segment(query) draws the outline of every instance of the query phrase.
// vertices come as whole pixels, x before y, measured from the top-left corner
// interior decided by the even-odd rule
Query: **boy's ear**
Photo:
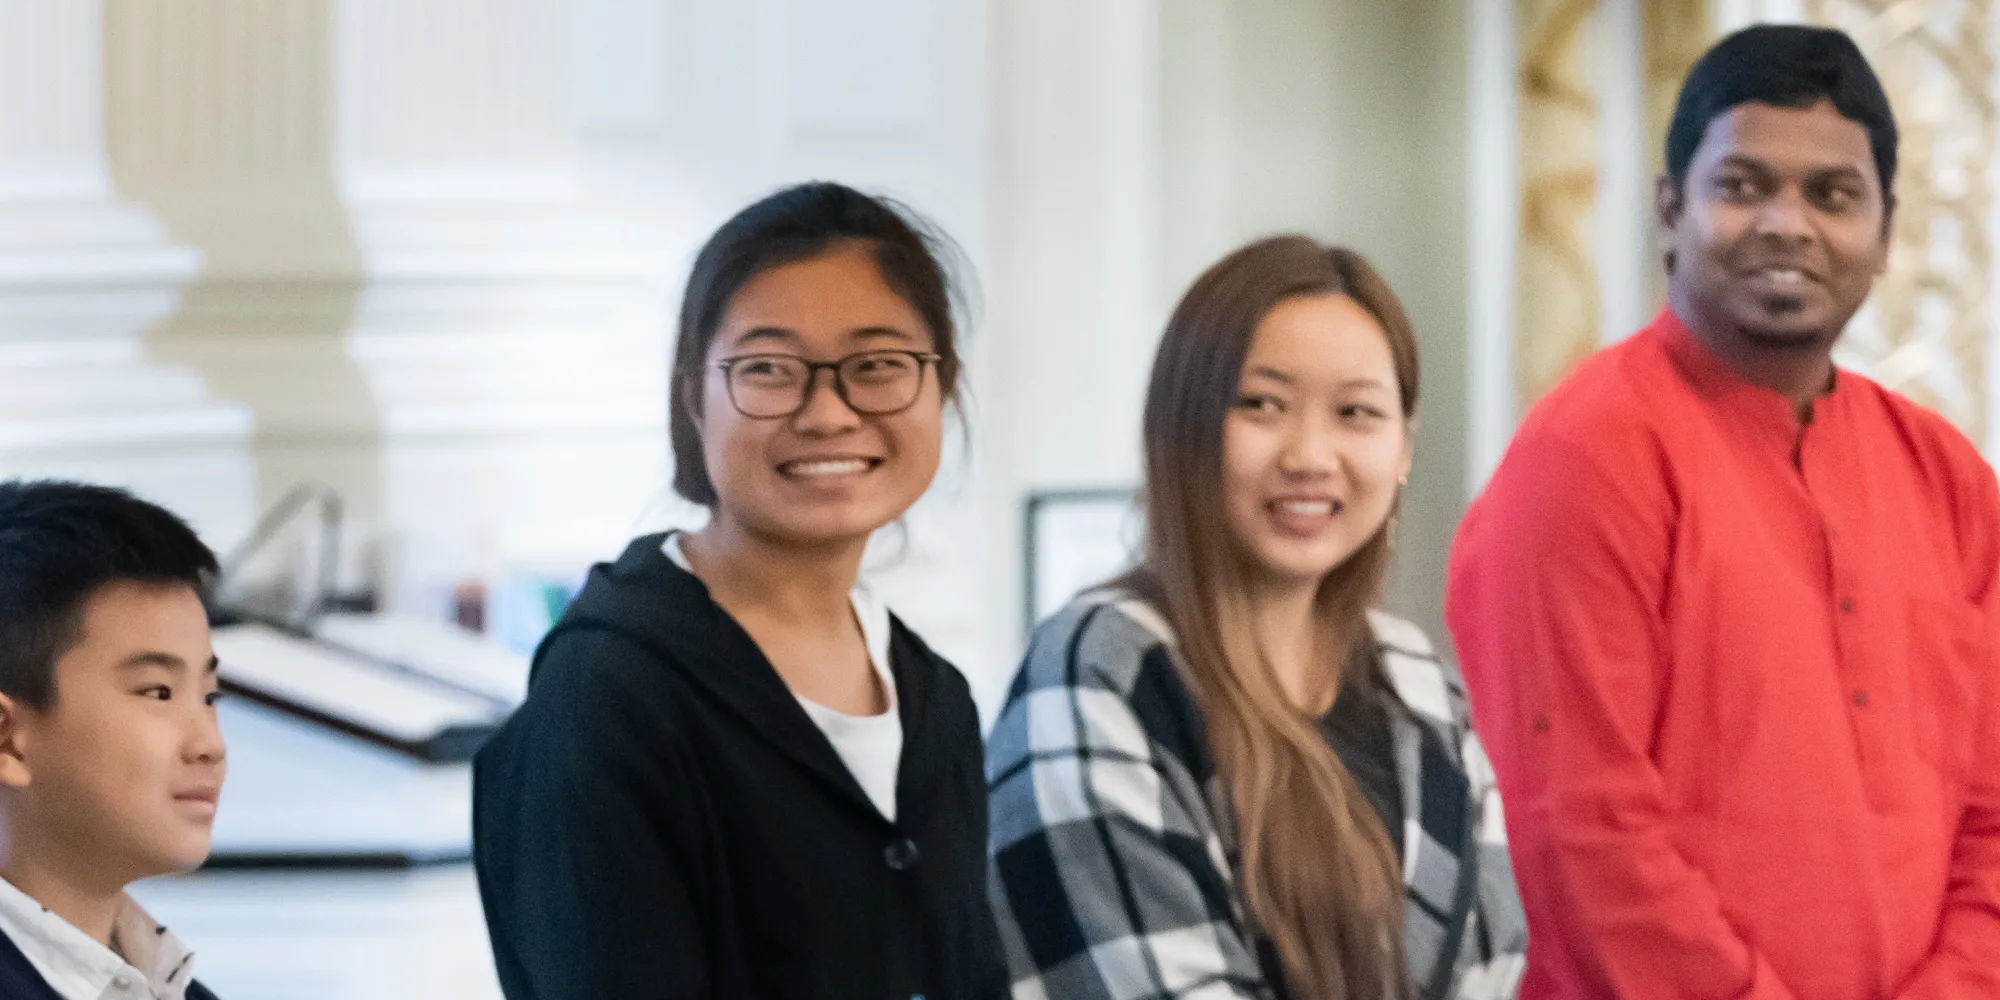
[[[16,699],[0,693],[0,787],[23,788],[31,784],[31,774],[25,758],[22,705]]]

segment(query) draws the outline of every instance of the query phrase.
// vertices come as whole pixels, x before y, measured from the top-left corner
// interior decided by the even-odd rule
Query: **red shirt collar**
[[[1750,382],[1720,359],[1668,306],[1664,308],[1642,334],[1658,343],[1681,379],[1697,396],[1756,423],[1780,430],[1789,438],[1799,433],[1800,425],[1792,401],[1774,390]],[[1815,401],[1813,424],[1820,424],[1853,394],[1847,390],[1854,376],[1836,367],[1832,388]]]

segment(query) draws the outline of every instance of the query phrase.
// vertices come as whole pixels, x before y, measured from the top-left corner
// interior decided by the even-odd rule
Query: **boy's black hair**
[[[1887,194],[1892,188],[1897,166],[1897,128],[1891,105],[1875,72],[1850,37],[1836,29],[1799,25],[1758,24],[1738,31],[1717,42],[1691,69],[1681,89],[1665,141],[1666,173],[1677,190],[1682,189],[1692,159],[1711,121],[1739,105],[1753,102],[1804,109],[1826,99],[1841,115],[1866,129],[1882,189]]]
[[[185,584],[200,591],[218,571],[216,556],[180,518],[123,490],[74,482],[9,480],[0,483],[0,692],[32,708],[47,709],[55,700],[55,662],[79,640],[83,604],[104,585],[126,581],[156,584]]]

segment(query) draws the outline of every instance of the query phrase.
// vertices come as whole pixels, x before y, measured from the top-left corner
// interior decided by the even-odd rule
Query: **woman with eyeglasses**
[[[600,1000],[604,998],[1000,998],[1007,978],[984,893],[987,816],[979,725],[966,682],[858,580],[864,546],[924,494],[939,466],[945,407],[954,402],[960,372],[951,284],[938,234],[903,208],[832,183],[792,187],[747,208],[717,230],[696,259],[683,301],[671,392],[676,491],[712,513],[702,531],[641,537],[614,563],[600,566],[537,653],[528,701],[477,756],[474,849],[501,984],[510,1000]]]

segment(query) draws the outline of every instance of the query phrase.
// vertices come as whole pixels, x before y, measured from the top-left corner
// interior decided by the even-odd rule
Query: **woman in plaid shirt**
[[[1060,1000],[1494,998],[1513,995],[1526,941],[1490,770],[1469,725],[1461,685],[1416,626],[1371,609],[1389,561],[1399,486],[1407,481],[1418,380],[1415,337],[1394,295],[1359,255],[1292,235],[1247,246],[1198,279],[1169,321],[1154,367],[1145,413],[1148,533],[1144,560],[1128,577],[1080,598],[1039,628],[990,740],[992,894],[1018,997]]]

